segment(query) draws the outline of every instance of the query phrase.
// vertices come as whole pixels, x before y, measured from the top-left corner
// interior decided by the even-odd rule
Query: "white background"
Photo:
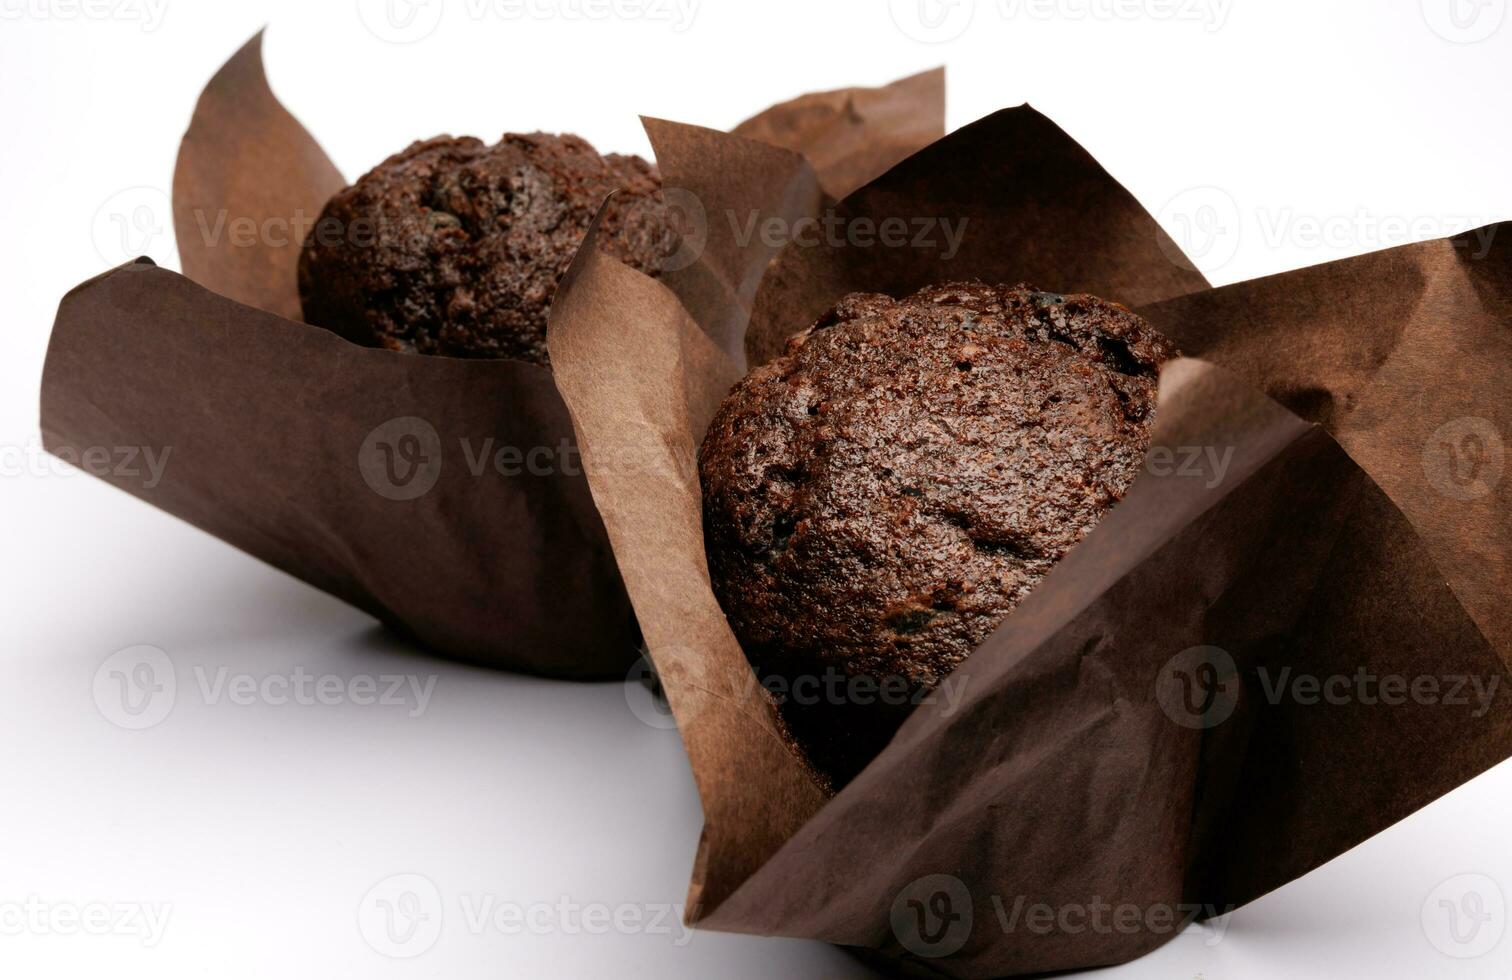
[[[263,23],[272,85],[351,177],[412,139],[448,130],[493,138],[507,129],[577,131],[605,150],[647,152],[638,112],[724,128],[769,103],[808,90],[885,80],[947,63],[951,127],[1027,99],[1058,121],[1179,236],[1215,283],[1244,279],[1512,217],[1512,35],[1504,0],[1172,0],[932,1],[696,0],[690,21],[654,2],[647,16],[582,17],[582,0],[540,0],[524,16],[466,0],[421,2],[401,45],[380,1],[228,3],[221,0],[0,0],[0,193],[3,197],[4,346],[0,358],[3,673],[7,695],[0,732],[0,977],[846,977],[872,974],[823,944],[650,929],[582,935],[569,914],[517,935],[469,923],[468,908],[597,903],[647,914],[682,901],[701,816],[676,733],[642,721],[640,689],[556,684],[457,667],[424,656],[379,632],[365,616],[88,477],[61,470],[36,455],[38,381],[55,302],[69,286],[141,251],[174,265],[166,199],[176,147],[200,86]],[[1237,912],[1223,937],[1197,929],[1111,977],[1505,977],[1512,973],[1512,939],[1473,959],[1507,924],[1496,895],[1512,888],[1512,770],[1504,765],[1305,879]],[[396,673],[436,687],[418,717],[408,705],[236,702],[203,690],[218,677],[290,678],[298,672],[350,679]],[[171,712],[150,730],[123,729],[94,695],[112,653],[142,643],[165,650],[178,684]],[[368,891],[396,874],[420,874],[437,889],[439,937],[417,959],[386,958],[361,925],[387,895]],[[1437,905],[1443,881],[1468,873],[1492,910],[1474,945],[1456,944]],[[167,928],[154,944],[132,931],[68,929],[68,914],[97,904],[167,911]],[[52,918],[18,922],[28,903]]]

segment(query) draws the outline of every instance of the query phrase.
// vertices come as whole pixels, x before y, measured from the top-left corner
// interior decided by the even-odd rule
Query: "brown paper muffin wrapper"
[[[41,427],[48,450],[78,460],[92,447],[135,447],[167,462],[159,480],[110,471],[107,481],[372,614],[438,652],[495,666],[561,677],[621,677],[637,657],[637,626],[602,525],[583,478],[570,422],[549,370],[535,364],[408,355],[356,346],[302,321],[295,274],[301,245],[328,198],[347,183],[319,146],[274,97],[264,75],[259,34],[226,64],[203,91],[180,151],[173,187],[174,218],[184,277],[140,260],[82,284],[63,299],[55,325],[43,377]],[[943,72],[935,71],[882,88],[823,93],[773,107],[745,126],[783,141],[786,156],[810,155],[832,187],[886,167],[943,134]]]
[[[799,161],[746,175],[724,167],[738,137],[648,120],[668,185],[692,189],[709,231],[699,288],[685,298],[588,247],[581,251],[553,309],[549,347],[596,501],[691,761],[706,816],[689,890],[693,918],[710,929],[825,939],[918,974],[981,979],[1122,963],[1164,943],[1189,920],[1220,915],[1308,872],[1512,754],[1512,705],[1508,698],[1509,486],[1500,434],[1509,431],[1511,253],[1504,235],[1484,254],[1436,241],[1211,291],[1132,197],[1068,136],[1032,108],[1001,111],[943,139],[846,197],[831,213],[847,222],[928,216],[969,220],[959,251],[795,243],[777,253],[728,233],[750,213],[787,220],[825,208],[815,175]],[[1126,498],[904,725],[881,756],[830,799],[785,744],[772,700],[757,682],[710,589],[702,532],[696,450],[719,401],[745,369],[849,290],[893,293],[969,277],[1105,296],[1137,307],[1190,354],[1162,371],[1156,431],[1145,468]],[[1363,675],[1389,696],[1336,692]]]

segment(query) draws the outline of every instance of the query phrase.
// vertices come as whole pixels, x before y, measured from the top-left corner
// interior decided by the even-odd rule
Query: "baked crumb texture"
[[[904,299],[854,293],[788,343],[785,354],[751,372],[728,396],[711,425],[700,452],[706,544],[714,590],[745,651],[764,678],[781,678],[786,723],[812,763],[842,785],[881,749],[911,707],[971,652],[1129,489],[1149,445],[1160,364],[1177,354],[1172,344],[1129,310],[1095,297],[969,282],[928,287]],[[820,702],[800,705],[800,678],[806,677]]]
[[[491,147],[476,138],[444,136],[412,144],[333,197],[309,235],[299,261],[299,285],[305,320],[332,330],[357,343],[413,353],[548,362],[545,335],[550,299],[607,195],[620,191],[608,205],[599,242],[606,251],[643,272],[655,274],[661,259],[674,251],[664,224],[659,177],[653,166],[637,156],[601,155],[577,135],[508,134]]]

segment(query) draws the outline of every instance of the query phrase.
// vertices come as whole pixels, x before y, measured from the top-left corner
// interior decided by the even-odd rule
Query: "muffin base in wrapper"
[[[527,362],[418,356],[355,346],[301,318],[295,271],[304,236],[344,180],[313,139],[273,96],[264,74],[259,33],[206,86],[181,147],[173,187],[174,216],[184,277],[140,260],[81,284],[60,305],[44,370],[40,424],[47,449],[75,458],[95,446],[145,447],[168,460],[160,481],[107,473],[107,481],[350,603],[443,654],[498,667],[566,678],[623,677],[638,655],[635,619],[578,461],[573,430],[549,369]],[[822,160],[827,179],[842,187],[847,174],[878,172],[943,132],[943,74],[936,70],[885,87],[816,94],[770,108],[749,123]]]
[[[1125,189],[1047,118],[1024,106],[992,115],[935,143],[832,206],[840,221],[943,215],[970,222],[959,253],[796,244],[777,252],[729,237],[725,216],[755,213],[791,222],[828,206],[811,170],[726,134],[648,119],[666,184],[691,192],[707,217],[708,247],[688,277],[659,284],[586,247],[557,295],[548,342],[594,496],[694,771],[705,815],[688,898],[694,921],[716,930],[825,939],[918,975],[984,979],[1123,963],[1170,940],[1187,914],[1220,915],[1308,872],[1512,754],[1512,709],[1507,700],[1510,481],[1438,465],[1473,444],[1444,440],[1469,425],[1491,452],[1511,426],[1507,319],[1512,260],[1502,234],[1484,256],[1437,241],[1211,291]],[[1189,355],[1165,366],[1151,454],[1129,494],[949,679],[958,696],[919,705],[881,755],[830,799],[785,744],[772,699],[759,685],[710,588],[702,532],[696,449],[717,405],[744,370],[848,291],[906,292],[968,277],[1098,295],[1136,306]],[[1477,682],[1489,700],[1313,703],[1286,693],[1286,678],[1358,676]],[[1021,906],[1136,909],[1139,921],[1118,928],[1032,929],[1012,914]],[[757,177],[729,173],[720,161],[743,154],[768,156]],[[1181,463],[1208,452],[1228,461],[1222,469]]]

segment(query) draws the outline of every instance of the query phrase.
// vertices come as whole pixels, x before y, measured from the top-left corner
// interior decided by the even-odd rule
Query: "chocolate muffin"
[[[903,299],[854,293],[789,343],[785,354],[751,372],[726,398],[707,432],[699,456],[706,544],[713,589],[747,655],[778,696],[786,724],[814,765],[842,785],[881,749],[911,708],[972,651],[1127,491],[1139,469],[1151,438],[1159,365],[1177,354],[1174,346],[1129,309],[1097,298],[970,282],[929,287]]]
[[[601,155],[577,135],[507,134],[492,147],[474,138],[440,137],[415,143],[382,163],[330,200],[309,236],[299,262],[299,286],[305,319],[358,343],[416,353],[547,362],[545,331],[551,299],[598,209],[611,192],[622,191],[608,205],[599,242],[606,251],[643,272],[655,274],[659,261],[675,248],[662,218],[656,169],[638,156]]]

